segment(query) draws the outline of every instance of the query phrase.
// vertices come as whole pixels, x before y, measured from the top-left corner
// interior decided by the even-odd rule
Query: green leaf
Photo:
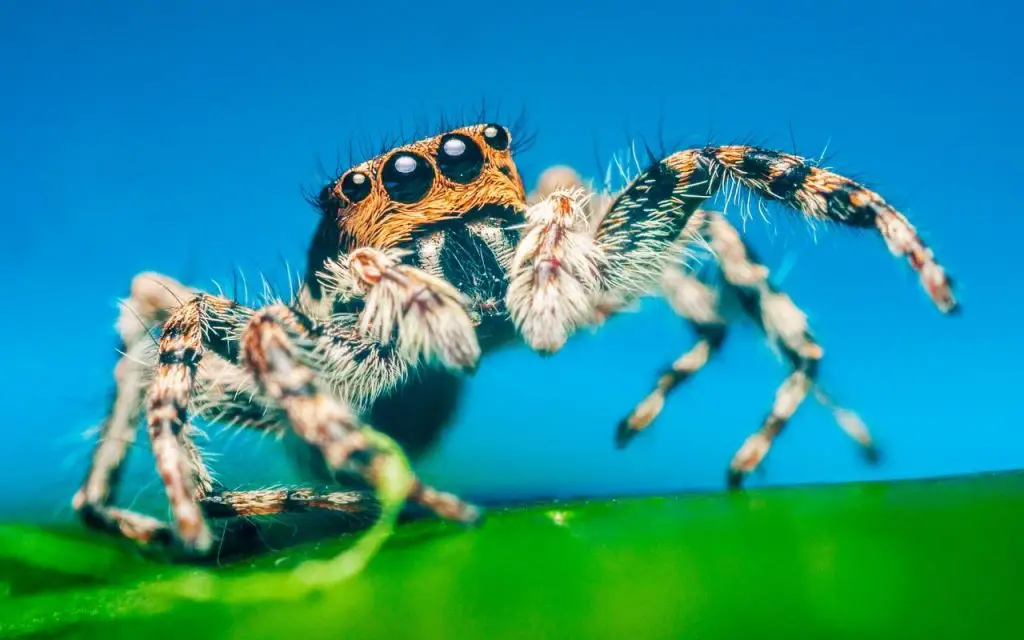
[[[471,531],[433,520],[404,524],[363,572],[322,592],[295,592],[288,569],[309,558],[328,558],[351,544],[351,537],[298,547],[221,569],[185,568],[143,559],[122,544],[76,530],[47,530],[23,526],[0,526],[0,631],[6,637],[32,633],[42,637],[165,637],[167,628],[185,638],[354,637],[536,638],[711,637],[937,637],[946,638],[1015,637],[1024,623],[1024,472],[949,479],[755,490],[741,493],[590,501],[493,510],[483,527]],[[237,593],[237,584],[253,592]]]

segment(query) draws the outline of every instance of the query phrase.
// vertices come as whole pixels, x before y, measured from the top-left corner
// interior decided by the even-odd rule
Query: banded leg
[[[151,375],[150,362],[155,361],[155,347],[150,330],[161,323],[173,308],[195,293],[170,278],[152,273],[142,273],[133,279],[129,298],[125,300],[117,326],[123,345],[123,353],[115,367],[115,386],[111,408],[105,419],[84,480],[72,501],[73,507],[83,520],[93,527],[112,531],[144,544],[164,538],[162,528],[154,518],[111,506],[116,497],[124,464],[135,437]],[[212,480],[196,448],[187,434],[183,433],[181,451],[183,464],[202,492],[212,488]]]
[[[510,286],[507,305],[525,339],[536,350],[547,353],[557,349],[587,318],[573,306],[554,314],[537,300],[551,299],[553,290],[580,287],[588,292],[595,288],[613,298],[629,299],[651,292],[664,269],[676,256],[695,228],[693,218],[704,202],[727,186],[742,187],[765,199],[787,205],[810,220],[832,221],[845,226],[877,230],[893,255],[905,257],[941,313],[949,314],[958,309],[950,279],[908,220],[876,193],[850,179],[814,165],[799,156],[743,145],[730,145],[680,151],[650,165],[605,207],[592,227],[592,242],[581,241],[574,215],[552,216],[550,210],[587,210],[589,195],[570,192],[556,193],[528,208],[526,230],[518,250],[513,278],[524,277],[520,286]],[[530,320],[544,315],[548,328],[541,334],[529,331]],[[552,204],[555,196],[573,201],[566,205]],[[575,286],[564,282],[567,277],[577,280]]]
[[[727,334],[727,321],[721,312],[718,293],[695,277],[675,267],[664,270],[661,287],[670,306],[680,315],[688,320],[698,339],[697,343],[673,363],[670,368],[658,377],[655,387],[618,426],[616,432],[616,443],[619,448],[623,448],[659,415],[669,394],[681,384],[702,369],[721,347]]]
[[[876,230],[894,255],[905,257],[918,276],[924,289],[942,313],[950,313],[957,308],[950,280],[910,222],[878,194],[850,179],[814,165],[800,156],[744,145],[730,145],[680,151],[654,164],[617,197],[596,231],[597,243],[610,258],[611,268],[604,273],[611,287],[633,287],[637,285],[635,274],[643,274],[645,266],[637,262],[657,257],[682,232],[688,220],[706,199],[730,184],[747,189],[766,200],[779,202],[801,213],[810,220],[832,221],[844,226]]]
[[[205,517],[211,519],[254,518],[286,513],[302,513],[319,510],[369,516],[376,515],[378,508],[372,494],[355,491],[317,492],[311,489],[298,488],[294,489],[269,489],[242,491],[216,491],[197,500]],[[164,551],[174,551],[177,538],[174,528],[167,522],[135,511],[108,506],[90,506],[82,511],[83,517],[92,527],[118,534],[146,548]],[[231,548],[235,541],[229,538],[225,540]]]
[[[108,517],[100,512],[116,500],[123,466],[134,443],[147,392],[157,360],[157,345],[153,332],[167,320],[173,310],[193,298],[198,292],[165,275],[147,272],[133,277],[129,297],[121,302],[122,308],[116,326],[122,342],[122,354],[114,369],[115,384],[111,408],[104,420],[83,481],[72,501],[73,508],[92,524],[108,523],[103,528],[118,529],[117,522],[144,521],[149,517],[118,510],[118,517]],[[245,379],[244,373],[216,354],[209,353],[198,371],[202,400],[196,411],[208,418],[225,418],[232,424],[247,428],[266,429],[272,426],[267,420],[266,407],[250,406],[242,410],[242,392],[252,381]],[[185,444],[197,476],[209,478],[197,451]],[[132,526],[131,531],[146,529]]]
[[[745,440],[731,460],[727,474],[727,485],[733,489],[739,488],[744,478],[759,466],[767,454],[776,437],[780,434],[815,385],[823,350],[810,332],[805,314],[797,307],[787,295],[777,290],[768,280],[768,269],[759,263],[731,225],[721,217],[713,214],[709,217],[705,233],[710,245],[717,250],[725,286],[736,295],[745,314],[753,320],[771,342],[779,349],[792,370],[776,392],[774,403],[759,429]]]
[[[154,459],[168,499],[177,540],[187,552],[205,555],[211,548],[214,541],[198,502],[214,488],[195,474],[189,464],[196,451],[187,434],[190,421],[189,410],[196,390],[199,366],[207,348],[225,358],[232,359],[234,355],[229,347],[229,334],[250,311],[230,300],[206,294],[199,294],[174,310],[162,328],[154,376],[147,395],[147,427]]]
[[[787,296],[776,289],[769,280],[769,269],[760,263],[734,227],[720,213],[700,210],[693,218],[700,220],[697,229],[701,239],[711,250],[722,277],[716,291],[696,277],[671,265],[662,275],[661,290],[675,311],[689,321],[699,336],[710,326],[712,334],[704,339],[712,344],[715,337],[724,335],[727,324],[732,320],[724,311],[721,296],[729,296],[738,300],[741,308],[779,349],[793,370],[778,390],[774,407],[760,430],[743,445],[732,461],[728,475],[732,486],[737,486],[744,475],[754,470],[767,453],[771,443],[805,399],[809,389],[813,388],[817,399],[830,410],[839,426],[860,445],[869,461],[877,461],[878,454],[867,428],[857,414],[836,404],[816,382],[823,351],[809,331],[806,316]],[[618,428],[618,437],[621,445],[623,432],[630,437],[650,423],[662,409],[665,397],[676,381],[676,377],[664,375],[659,379],[658,386]],[[714,351],[699,344],[677,364],[688,358],[691,364],[703,366]]]
[[[134,441],[149,379],[149,362],[153,360],[155,349],[150,332],[152,327],[159,326],[171,309],[192,297],[194,293],[171,279],[152,273],[142,273],[132,279],[129,298],[124,301],[117,325],[122,345],[122,354],[114,368],[114,391],[110,409],[101,427],[97,444],[92,453],[85,479],[72,500],[73,506],[78,512],[87,504],[99,507],[109,505],[116,497],[122,466]]]
[[[359,491],[318,492],[308,488],[276,488],[239,491],[221,491],[201,499],[201,505],[205,515],[210,518],[259,517],[287,513],[302,513],[319,510],[352,514],[373,514],[376,510],[376,504],[371,494]]]
[[[731,487],[739,487],[743,477],[755,469],[767,454],[772,443],[804,401],[809,391],[814,388],[816,397],[831,411],[836,422],[861,448],[867,460],[877,461],[878,452],[867,428],[857,414],[836,404],[820,387],[817,381],[823,350],[810,331],[806,314],[770,281],[768,268],[761,264],[751,247],[745,243],[739,233],[724,216],[715,212],[704,212],[703,237],[712,249],[722,274],[723,288],[736,297],[742,310],[779,350],[793,370],[777,391],[773,407],[760,429],[746,440],[732,460],[727,476]]]
[[[390,534],[405,500],[413,497],[441,516],[467,523],[476,523],[481,515],[478,510],[453,496],[425,487],[417,481],[400,447],[385,435],[361,425],[352,410],[329,393],[312,368],[304,359],[299,344],[306,329],[294,311],[283,305],[274,305],[255,312],[241,336],[242,360],[255,377],[262,391],[286,411],[292,429],[302,438],[319,449],[327,465],[334,471],[353,470],[373,487],[381,508],[381,517],[355,546],[330,561],[308,561],[298,570],[306,582],[325,584],[341,580],[360,570]]]

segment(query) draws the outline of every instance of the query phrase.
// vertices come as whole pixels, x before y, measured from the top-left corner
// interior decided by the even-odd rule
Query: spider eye
[[[394,154],[386,163],[381,170],[381,177],[384,186],[392,200],[396,202],[409,204],[417,202],[423,198],[430,189],[434,178],[434,170],[426,159],[418,155],[406,152]]]
[[[332,213],[337,206],[337,199],[334,192],[335,184],[336,183],[332,182],[324,186],[319,193],[317,202],[321,211],[325,213]]]
[[[504,151],[509,147],[510,137],[508,130],[504,126],[493,124],[489,124],[484,127],[483,134],[484,138],[488,145],[499,151]]]
[[[459,134],[449,134],[442,137],[437,156],[437,164],[442,174],[455,182],[462,184],[467,184],[471,182],[480,174],[484,160],[482,150],[470,137]]]
[[[359,172],[351,172],[344,177],[341,183],[341,190],[344,197],[352,203],[356,203],[366,198],[369,194],[371,190],[371,183],[369,178],[365,173]]]
[[[330,183],[321,188],[318,197],[318,202],[322,208],[329,204],[329,203],[332,198],[333,189],[333,185],[334,184]]]

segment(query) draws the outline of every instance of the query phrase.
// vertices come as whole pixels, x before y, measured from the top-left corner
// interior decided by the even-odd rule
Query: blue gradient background
[[[831,230],[816,239],[786,215],[770,226],[755,218],[748,234],[772,267],[788,269],[783,286],[808,312],[827,353],[823,383],[868,422],[888,452],[883,467],[866,468],[820,406],[806,403],[752,485],[926,476],[1024,467],[1022,418],[1019,249],[1024,223],[1012,196],[1022,173],[1019,10],[1004,3],[918,3],[868,0],[851,9],[842,3],[582,3],[297,3],[290,9],[278,2],[7,2],[0,7],[0,161],[2,168],[0,254],[6,298],[0,334],[4,337],[0,517],[63,517],[91,444],[81,433],[101,418],[111,380],[116,303],[136,271],[157,269],[198,285],[229,281],[234,267],[286,283],[282,257],[299,267],[317,216],[302,200],[352,138],[375,140],[414,120],[476,107],[482,97],[513,111],[525,106],[539,138],[519,162],[529,186],[550,163],[568,163],[595,175],[595,148],[605,157],[638,135],[686,144],[751,140],[816,157],[828,146],[831,167],[864,179],[909,215],[957,279],[965,315],[943,319],[929,303],[910,272],[873,236]],[[674,398],[653,430],[623,453],[612,449],[613,425],[648,388],[658,370],[692,343],[687,328],[654,299],[639,314],[618,319],[597,336],[583,335],[546,362],[523,350],[497,354],[473,378],[461,415],[441,449],[421,466],[429,481],[472,495],[532,496],[722,488],[724,465],[761,418],[786,371],[750,328],[738,329],[722,356]],[[217,464],[226,480],[248,484],[283,479],[274,443],[238,437]],[[134,456],[132,492],[160,494],[143,456]]]

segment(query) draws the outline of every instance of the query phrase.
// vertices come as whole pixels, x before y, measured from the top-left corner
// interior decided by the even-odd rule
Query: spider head
[[[333,220],[339,232],[339,249],[346,251],[359,247],[390,248],[399,247],[412,249],[416,239],[445,227],[484,218],[517,221],[527,206],[524,185],[513,160],[511,134],[506,127],[496,124],[479,124],[459,128],[392,149],[381,155],[348,169],[321,191],[320,205],[325,215]]]

